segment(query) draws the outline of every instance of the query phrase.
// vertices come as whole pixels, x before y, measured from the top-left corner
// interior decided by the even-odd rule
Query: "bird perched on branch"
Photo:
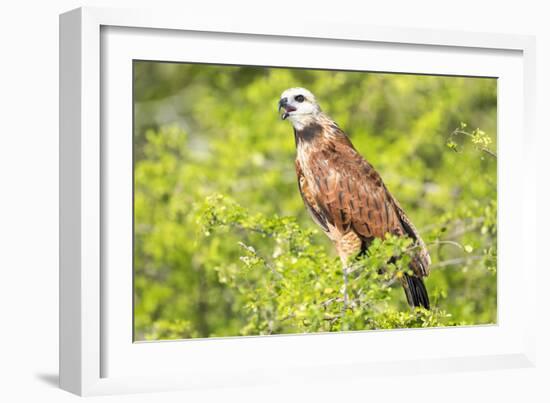
[[[406,235],[413,239],[416,251],[409,264],[413,274],[405,274],[400,278],[410,307],[423,307],[429,310],[429,298],[422,278],[429,274],[430,257],[426,247],[415,227],[383,182],[377,171],[356,150],[348,137],[333,120],[323,113],[313,94],[305,88],[290,88],[283,92],[279,101],[279,111],[283,110],[282,119],[287,119],[293,124],[297,153],[295,163],[299,190],[307,209],[315,222],[319,225],[332,241],[343,264],[344,280],[344,308],[347,302],[347,277],[351,258],[366,250],[374,238],[384,238],[387,233],[399,236]]]

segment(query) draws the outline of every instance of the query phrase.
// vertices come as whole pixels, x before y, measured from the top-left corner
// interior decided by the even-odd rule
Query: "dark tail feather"
[[[411,307],[419,307],[421,306],[429,310],[430,306],[428,294],[422,278],[405,274],[404,276],[403,287],[405,291],[406,297],[408,302]]]

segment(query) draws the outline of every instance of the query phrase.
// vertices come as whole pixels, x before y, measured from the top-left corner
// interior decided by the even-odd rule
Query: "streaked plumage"
[[[418,232],[397,201],[388,190],[376,170],[358,153],[345,133],[328,116],[321,112],[313,94],[303,88],[294,88],[284,92],[279,106],[285,109],[283,116],[293,122],[297,153],[295,164],[299,189],[306,207],[314,220],[324,231],[332,241],[344,265],[347,264],[349,258],[366,250],[374,238],[382,238],[388,233],[396,235],[407,235],[412,238],[418,247],[418,252],[414,257],[410,265],[414,276],[405,275],[402,281],[408,301],[411,306],[423,306],[429,309],[429,301],[422,277],[429,275],[430,258],[427,249]]]

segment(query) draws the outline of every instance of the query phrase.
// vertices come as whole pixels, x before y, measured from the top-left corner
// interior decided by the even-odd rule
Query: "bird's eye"
[[[305,99],[303,95],[297,95],[296,97],[295,95],[295,100],[300,103],[304,102]]]

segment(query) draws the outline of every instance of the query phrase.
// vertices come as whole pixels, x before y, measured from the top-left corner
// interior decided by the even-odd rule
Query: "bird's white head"
[[[279,101],[279,110],[284,109],[281,118],[284,120],[288,118],[292,123],[295,129],[300,130],[316,119],[317,116],[321,113],[321,109],[316,100],[314,95],[308,90],[304,88],[290,88],[283,92]]]

